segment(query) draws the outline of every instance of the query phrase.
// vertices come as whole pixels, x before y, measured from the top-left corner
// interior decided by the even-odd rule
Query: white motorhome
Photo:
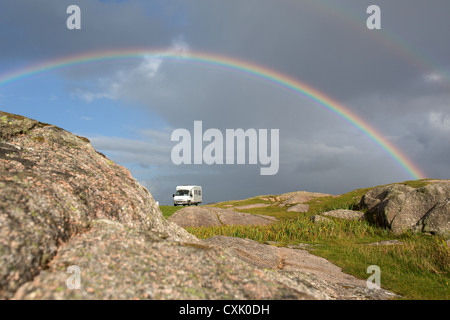
[[[173,200],[174,206],[181,205],[197,205],[202,202],[202,190],[201,186],[188,185],[184,185],[182,186],[177,186],[176,188],[176,192],[173,196]]]

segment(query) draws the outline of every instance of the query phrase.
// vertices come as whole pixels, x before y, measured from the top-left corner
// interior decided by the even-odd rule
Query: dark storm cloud
[[[369,93],[375,89],[387,92],[394,92],[407,89],[413,79],[425,72],[431,72],[423,57],[432,57],[448,59],[450,44],[447,32],[450,28],[450,23],[446,14],[450,9],[450,3],[443,1],[376,1],[382,7],[382,30],[372,32],[365,27],[366,9],[373,1],[302,1],[283,1],[244,1],[236,5],[236,1],[192,1],[192,6],[188,6],[192,18],[186,32],[187,37],[192,34],[191,45],[207,50],[212,47],[218,52],[239,56],[265,65],[302,79],[335,97],[344,100],[357,93]],[[199,10],[200,6],[207,8],[209,3],[211,10]],[[417,34],[423,35],[420,40],[415,38]]]
[[[64,0],[55,1],[51,0],[26,1],[2,0],[0,14],[0,27],[2,31],[0,35],[1,48],[0,57],[7,58],[34,60],[45,59],[84,52],[131,47],[154,47],[169,46],[171,38],[179,32],[177,25],[169,22],[178,14],[168,6],[163,5],[164,1],[154,1],[150,3],[146,1],[129,1],[125,2],[81,0],[76,1]],[[67,6],[77,4],[81,9],[81,30],[71,31],[66,28],[66,21],[69,16],[66,12]]]
[[[83,52],[124,48],[147,47],[210,52],[245,60],[280,72],[313,86],[362,117],[433,177],[448,178],[450,98],[450,36],[449,1],[376,0],[382,11],[382,30],[366,29],[366,8],[375,2],[366,0],[312,0],[308,1],[286,0],[89,1],[76,1],[82,10],[82,30],[71,32],[65,28],[67,6],[75,1],[29,1],[2,0],[0,12],[0,59],[2,65],[9,65],[10,60],[40,61]],[[68,95],[92,106],[99,100],[109,99],[127,106],[137,106],[161,117],[171,129],[163,134],[145,138],[142,132],[133,139],[92,136],[93,145],[121,163],[129,166],[162,202],[167,203],[177,184],[190,183],[203,185],[208,202],[298,190],[338,193],[357,188],[403,180],[410,178],[390,156],[353,125],[313,102],[273,85],[238,73],[197,64],[171,62],[143,57],[134,61],[116,61],[108,63],[82,66],[61,72]],[[280,171],[276,176],[260,177],[259,166],[175,166],[170,161],[170,130],[181,128],[192,130],[193,120],[202,120],[205,128],[231,129],[240,128],[280,128]],[[149,174],[142,173],[142,168],[149,168]]]
[[[408,89],[417,78],[443,63],[449,68],[450,42],[447,32],[450,28],[450,20],[446,14],[450,9],[449,1],[376,1],[382,7],[382,30],[370,31],[365,27],[366,9],[373,1],[322,1],[266,0],[227,1],[219,0],[159,1],[76,1],[82,9],[82,30],[71,32],[64,27],[67,17],[65,10],[73,1],[53,1],[49,0],[27,1],[3,0],[0,15],[2,57],[36,59],[61,56],[82,52],[120,48],[145,47],[168,47],[175,37],[182,35],[194,50],[203,50],[241,58],[275,69],[302,80],[341,100],[346,100],[357,94],[371,93],[374,89],[384,92],[395,92]]]

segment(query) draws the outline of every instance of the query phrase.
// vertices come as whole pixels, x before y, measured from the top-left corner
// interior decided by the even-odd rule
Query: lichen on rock
[[[0,111],[0,246],[2,250],[0,258],[0,298],[8,298],[22,284],[33,279],[46,265],[47,261],[56,254],[59,246],[76,235],[90,229],[92,220],[104,218],[120,222],[129,227],[145,230],[153,230],[167,232],[175,239],[194,239],[186,231],[166,222],[150,193],[133,178],[128,170],[99,155],[87,141],[60,128],[20,116]],[[38,140],[32,137],[43,137]]]
[[[60,128],[20,116],[0,112],[0,299],[254,299],[388,299],[394,296],[384,290],[370,294],[363,282],[342,273],[340,269],[323,259],[289,248],[276,248],[244,239],[221,237],[202,242],[177,225],[164,219],[151,194],[133,178],[128,170],[116,164],[92,147],[88,139],[76,136]],[[68,288],[67,282],[69,277],[68,270],[72,265],[80,269],[81,285],[79,289]],[[228,210],[216,208],[213,215],[226,224],[245,214],[237,212],[230,218]],[[270,223],[274,221],[255,215],[250,218]],[[331,270],[343,278],[323,276]],[[316,270],[320,264],[319,273],[315,275],[307,270]],[[344,286],[335,279],[343,279]]]

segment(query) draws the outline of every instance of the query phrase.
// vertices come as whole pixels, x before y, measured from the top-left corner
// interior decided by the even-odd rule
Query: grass
[[[163,215],[166,219],[176,212],[177,211],[183,208],[183,206],[174,206],[163,205],[159,206],[161,211]]]
[[[371,188],[355,190],[336,197],[331,196],[316,198],[306,203],[310,206],[308,213],[287,212],[288,206],[280,207],[275,203],[261,199],[268,196],[256,197],[239,201],[231,201],[215,204],[214,207],[223,207],[236,206],[259,203],[269,203],[274,205],[238,211],[276,216],[281,221],[267,226],[232,226],[185,228],[191,233],[202,239],[208,238],[216,235],[221,235],[252,239],[262,243],[269,241],[275,241],[282,245],[305,243],[316,244],[309,252],[325,258],[342,268],[346,272],[364,280],[368,278],[367,267],[371,265],[378,265],[381,270],[381,287],[390,290],[406,299],[450,299],[449,281],[450,277],[450,251],[444,240],[437,236],[405,233],[401,235],[395,235],[386,230],[375,225],[370,221],[351,221],[335,219],[326,222],[314,223],[309,219],[312,215],[336,209],[351,209],[358,210],[360,199]],[[367,243],[393,239],[401,241],[403,245],[381,246],[371,246]],[[402,182],[406,185],[417,188],[427,184],[426,180]],[[165,210],[169,216],[171,211],[179,210],[169,207]]]
[[[375,227],[366,222],[332,219],[328,222],[320,223],[313,223],[308,216],[304,216],[290,220],[283,220],[274,224],[261,226],[241,225],[232,225],[212,227],[186,228],[187,231],[202,239],[206,239],[215,235],[220,235],[252,239],[260,242],[275,241],[285,244],[308,243],[314,243],[331,240],[340,239],[352,239],[366,237],[381,239],[386,232],[385,230]]]
[[[250,199],[239,200],[235,200],[223,202],[218,203],[210,205],[211,206],[221,208],[228,208],[231,206],[239,206],[255,204],[264,203],[270,203],[269,201],[265,201],[260,198],[263,198],[267,196],[257,196],[259,197],[248,198]]]
[[[259,242],[276,241],[283,245],[303,243],[318,244],[309,251],[314,254],[325,258],[342,268],[346,272],[364,280],[370,276],[366,272],[368,266],[373,265],[379,266],[381,270],[381,284],[383,288],[393,291],[405,299],[413,299],[446,300],[450,299],[449,283],[450,279],[450,251],[443,239],[436,236],[406,234],[395,236],[383,229],[372,226],[365,222],[332,221],[328,223],[314,224],[307,219],[299,219],[292,222],[283,222],[269,226],[235,226],[187,228],[189,232],[202,239],[208,238],[216,235],[221,235],[252,239]],[[401,241],[403,245],[379,246],[367,245],[372,242],[393,239]]]
[[[396,293],[406,299],[437,300],[446,300],[450,299],[449,281],[450,277],[450,258],[449,249],[441,239],[434,236],[416,235],[397,238],[404,244],[388,246],[372,246],[356,241],[331,241],[322,246],[317,247],[312,253],[323,257],[333,262],[342,268],[346,272],[362,279],[366,279],[370,276],[366,272],[368,265],[376,265],[380,267],[381,273],[381,286]]]

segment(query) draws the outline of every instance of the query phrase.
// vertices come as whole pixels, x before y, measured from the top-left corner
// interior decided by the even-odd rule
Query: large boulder
[[[426,232],[444,235],[450,234],[450,208],[449,204],[450,194],[450,184],[446,181],[437,181],[419,188],[412,188],[408,186],[397,184],[375,188],[366,193],[362,198],[360,205],[368,209],[368,213],[373,213],[378,223],[383,226],[390,228],[394,233],[398,234],[406,231],[419,232]]]
[[[423,217],[422,222],[424,232],[434,233],[446,236],[450,236],[450,198],[445,199],[447,200],[440,201]]]
[[[114,163],[103,155],[95,151],[87,139],[76,136],[60,128],[20,116],[0,111],[0,298],[9,298],[20,285],[33,279],[48,263],[57,252],[59,246],[77,234],[88,231],[91,227],[92,220],[104,218],[119,222],[127,227],[164,233],[174,239],[193,241],[194,237],[182,229],[167,222],[163,217],[151,194],[132,177],[128,170]]]
[[[387,203],[390,199],[404,193],[410,192],[416,189],[402,184],[392,184],[394,185],[383,186],[374,188],[367,192],[362,198],[360,204],[361,207],[368,208],[370,212],[375,212],[383,209],[383,208]]]

